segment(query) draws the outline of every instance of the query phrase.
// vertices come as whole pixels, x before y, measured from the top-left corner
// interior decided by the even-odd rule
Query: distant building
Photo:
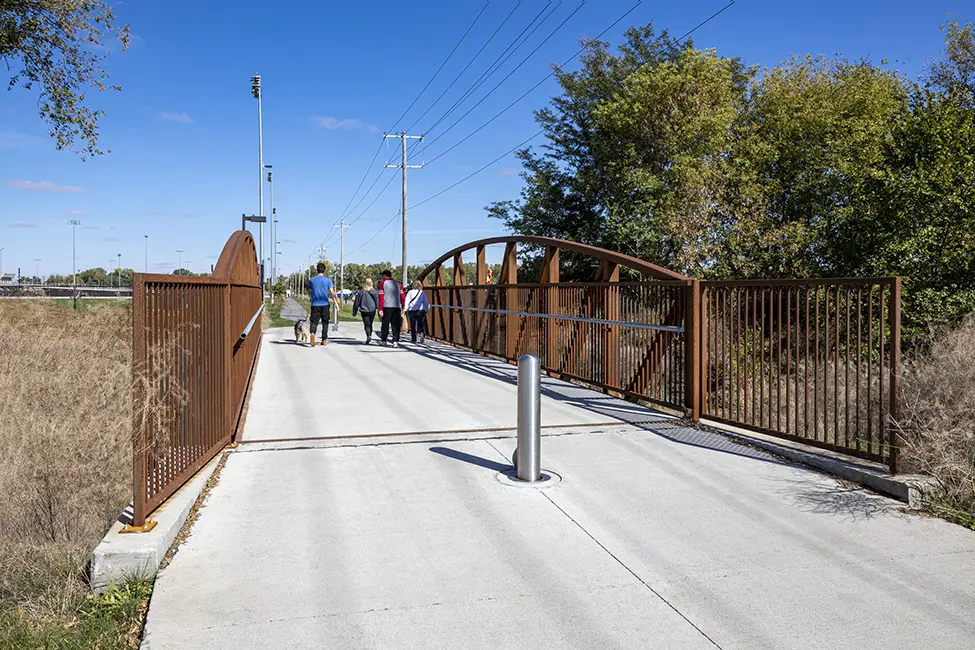
[[[17,280],[17,275],[14,273],[6,273],[1,275],[0,276],[0,284],[15,284]]]

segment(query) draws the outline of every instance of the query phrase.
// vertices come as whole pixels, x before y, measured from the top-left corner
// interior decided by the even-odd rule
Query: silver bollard
[[[517,409],[518,426],[515,464],[517,479],[533,483],[541,479],[540,444],[541,410],[540,399],[540,359],[532,355],[522,355],[518,362],[518,386]]]

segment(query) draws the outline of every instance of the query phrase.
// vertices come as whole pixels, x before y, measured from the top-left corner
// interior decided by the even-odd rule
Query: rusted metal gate
[[[549,375],[581,382],[629,398],[683,410],[692,420],[707,419],[786,438],[888,464],[892,472],[898,471],[898,449],[890,421],[898,411],[900,365],[900,281],[896,278],[846,280],[698,281],[632,257],[568,241],[539,237],[501,237],[470,242],[443,255],[421,273],[431,305],[428,327],[431,338],[514,362],[521,354],[536,354]],[[600,261],[594,282],[559,282],[560,251],[591,256]],[[517,283],[517,252],[519,243],[544,248],[545,254],[538,283]],[[484,249],[493,244],[505,245],[502,270],[496,284],[488,283]],[[474,283],[468,284],[463,254],[474,252]],[[620,266],[642,273],[644,280],[620,282]],[[452,264],[452,283],[445,276],[445,264]]]
[[[260,343],[260,313],[263,306],[254,238],[247,231],[237,231],[228,239],[211,277],[146,274],[134,274],[133,303],[134,514],[132,528],[145,528],[147,516],[234,439]]]

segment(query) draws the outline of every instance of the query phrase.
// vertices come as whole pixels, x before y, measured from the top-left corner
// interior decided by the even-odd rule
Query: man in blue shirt
[[[331,279],[325,275],[326,267],[323,263],[318,263],[317,268],[318,275],[309,279],[307,286],[311,297],[310,334],[310,346],[315,348],[318,323],[321,321],[323,326],[322,346],[327,345],[328,328],[330,317],[330,301],[338,299]]]

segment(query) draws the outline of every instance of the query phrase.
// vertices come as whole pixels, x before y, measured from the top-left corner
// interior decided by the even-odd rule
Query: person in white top
[[[429,303],[427,297],[423,291],[421,282],[414,281],[411,288],[406,295],[406,311],[409,322],[412,343],[416,344],[418,335],[421,346],[425,341],[425,317],[426,313],[429,309]]]

